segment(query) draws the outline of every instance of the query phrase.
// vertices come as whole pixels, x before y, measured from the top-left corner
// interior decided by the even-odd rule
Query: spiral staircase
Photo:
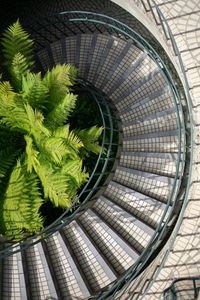
[[[41,1],[20,2],[18,6],[12,8],[4,18],[2,29],[18,16],[36,41],[35,54],[38,69],[44,72],[56,64],[65,62],[75,65],[79,70],[79,79],[90,87],[100,91],[110,103],[116,118],[119,137],[118,149],[113,169],[99,191],[69,218],[65,216],[44,234],[14,245],[2,243],[0,254],[1,275],[0,280],[0,299],[33,299],[37,300],[60,299],[160,299],[162,293],[176,278],[165,272],[165,264],[178,237],[179,248],[183,247],[179,237],[180,227],[188,200],[195,197],[189,193],[192,189],[190,185],[192,164],[193,136],[193,126],[191,116],[191,104],[187,78],[183,76],[184,66],[179,67],[176,57],[172,54],[176,44],[169,44],[170,39],[166,40],[166,29],[163,25],[162,15],[158,13],[176,1],[157,1],[160,6],[160,11],[153,1],[133,1],[130,7],[135,8],[135,13],[131,15],[127,1],[68,1],[57,0],[53,2]],[[156,31],[153,21],[158,23],[159,30],[165,28],[164,37],[150,32]],[[186,288],[180,299],[192,299]],[[147,29],[140,18],[145,13],[145,22],[149,23]],[[164,299],[172,299],[169,292]],[[200,275],[195,268],[194,274],[182,275]],[[155,17],[157,11],[159,21]]]

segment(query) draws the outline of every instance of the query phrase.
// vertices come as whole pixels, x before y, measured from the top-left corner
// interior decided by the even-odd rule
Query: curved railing
[[[51,17],[51,24],[55,23],[58,27],[60,21],[66,25],[70,22],[75,23],[77,27],[80,23],[82,31],[84,23],[87,27],[91,24],[100,25],[103,33],[107,31],[110,34],[114,34],[126,40],[130,39],[141,49],[146,52],[157,65],[169,86],[171,90],[177,115],[178,129],[178,138],[179,142],[178,149],[178,157],[176,167],[176,174],[175,174],[173,187],[169,196],[165,210],[158,226],[151,240],[139,258],[133,266],[110,287],[107,291],[103,291],[96,299],[104,299],[109,296],[114,294],[124,286],[138,276],[138,275],[146,264],[150,261],[160,244],[162,237],[166,231],[166,228],[171,219],[174,214],[174,209],[179,192],[184,172],[186,147],[185,127],[180,95],[176,85],[176,83],[172,77],[170,72],[162,59],[159,55],[147,41],[143,39],[143,37],[128,26],[113,18],[99,13],[78,11],[68,11],[60,13],[61,19],[59,19],[57,15],[54,21]]]
[[[179,214],[175,229],[170,237],[170,242],[162,258],[163,259],[159,261],[159,265],[148,279],[148,285],[146,281],[140,286],[141,296],[143,298],[156,279],[156,273],[158,274],[163,267],[166,260],[171,250],[171,248],[176,238],[179,229],[182,222],[184,213],[188,202],[188,197],[190,186],[192,171],[193,153],[194,149],[193,134],[193,124],[192,103],[187,76],[185,70],[184,64],[182,60],[180,52],[177,45],[171,29],[165,17],[160,9],[154,0],[148,0],[146,1],[154,19],[157,24],[157,19],[159,19],[159,23],[167,40],[170,41],[172,47],[173,53],[177,59],[178,65],[181,71],[183,78],[184,91],[186,96],[185,98],[188,117],[187,140],[187,147],[186,145],[188,156],[186,162],[186,168],[188,169],[188,173],[185,178],[185,182],[184,193],[182,196],[182,207]],[[123,290],[127,292],[131,287],[130,282],[132,282],[136,276],[131,276],[131,273],[134,274],[131,270],[127,277],[127,280],[124,280],[122,285],[118,287],[122,287],[123,284]],[[116,294],[121,289],[116,287],[115,291],[111,292]],[[144,0],[138,1],[146,8]],[[137,295],[139,292],[137,288]]]
[[[158,248],[160,244],[162,237],[166,231],[166,228],[170,221],[173,215],[173,210],[176,204],[176,200],[180,191],[182,176],[183,178],[184,173],[186,146],[186,139],[184,119],[179,91],[174,80],[173,76],[161,57],[143,37],[128,26],[110,17],[97,13],[78,11],[72,11],[68,12],[64,12],[46,21],[57,25],[61,22],[66,24],[74,23],[77,27],[81,27],[81,32],[84,25],[88,28],[90,24],[95,25],[100,25],[104,32],[111,33],[125,39],[125,40],[130,39],[141,49],[148,53],[149,57],[151,57],[159,68],[170,88],[173,95],[174,103],[176,109],[178,125],[178,133],[179,143],[178,156],[176,168],[176,174],[174,178],[174,185],[169,197],[167,205],[161,221],[155,232],[153,237],[144,251],[135,264],[106,291],[103,291],[98,297],[98,299],[105,299],[107,296],[116,294],[121,288],[127,286],[142,270],[147,263],[152,259],[153,255]],[[59,223],[55,223],[49,232],[60,229],[64,225],[71,221],[75,214],[72,214],[69,218],[59,220]],[[12,248],[10,253],[11,255],[13,250],[18,251],[29,246],[32,241],[28,241],[25,243],[20,244],[19,249]],[[190,119],[192,118],[189,92],[187,88],[187,84],[185,82],[186,88],[188,109],[190,113]],[[187,200],[188,188],[190,177],[189,176],[185,193],[185,201]],[[185,71],[179,54],[180,65]],[[47,234],[47,230],[39,234],[40,239],[43,233]],[[191,152],[192,150],[192,140],[190,140],[191,144]],[[190,139],[192,136],[192,130],[191,128]],[[191,172],[191,162],[189,166]],[[175,43],[174,38],[171,42]],[[175,49],[177,48],[176,44],[174,44]],[[186,74],[184,78],[186,79]]]
[[[188,299],[192,299],[197,300],[200,290],[200,277],[189,277],[185,278],[182,278],[174,280],[172,284],[168,288],[164,290],[163,295],[163,299],[166,300],[180,300],[186,297],[184,297],[185,294]]]

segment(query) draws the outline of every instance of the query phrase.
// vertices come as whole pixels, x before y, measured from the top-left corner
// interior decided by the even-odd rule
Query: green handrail
[[[191,292],[189,296],[193,297],[194,300],[197,299],[198,296],[200,291],[200,276],[196,277],[189,277],[181,278],[174,280],[172,284],[166,289],[164,290],[163,295],[164,300],[181,300],[183,295],[181,294],[184,292]],[[189,283],[189,285],[185,286],[181,285],[184,283]],[[179,288],[179,284],[180,282],[181,286]]]
[[[179,127],[178,132],[179,142],[179,158],[177,162],[176,175],[174,181],[174,186],[171,192],[170,198],[168,200],[167,207],[162,219],[153,237],[148,246],[144,251],[135,265],[126,272],[111,288],[99,295],[98,299],[104,299],[109,295],[117,293],[121,288],[126,286],[141,272],[142,268],[148,261],[151,257],[154,251],[156,250],[159,243],[159,238],[164,232],[173,212],[173,209],[175,205],[175,201],[178,195],[181,184],[181,179],[184,173],[184,167],[186,147],[185,126],[179,93],[170,72],[157,52],[152,47],[149,43],[144,40],[142,36],[126,25],[113,18],[100,14],[90,12],[74,11],[63,12],[59,15],[66,18],[66,23],[84,24],[101,24],[106,29],[112,30],[113,32],[122,36],[126,39],[132,39],[134,43],[136,43],[139,48],[146,51],[151,58],[155,61],[170,87],[173,94],[178,120]],[[192,116],[189,91],[186,84],[187,101],[191,120]],[[62,220],[61,224],[57,224],[53,229],[56,230],[63,226],[62,222],[66,224],[67,220]],[[189,188],[188,186],[190,178],[189,175],[185,196],[187,198]],[[168,210],[171,210],[171,214],[167,216]],[[191,150],[192,152],[192,140],[191,138]],[[193,132],[191,127],[191,137]],[[22,249],[25,244],[22,244],[21,247]],[[175,41],[173,38],[172,40],[173,44]],[[184,70],[183,64],[180,63]],[[59,23],[59,19],[55,22]],[[190,164],[190,172],[191,170],[191,162]],[[28,245],[30,245],[30,241],[28,241]],[[175,49],[177,47],[175,43]],[[185,79],[187,81],[186,76]]]
[[[175,206],[175,201],[178,195],[184,170],[184,166],[186,149],[186,143],[184,119],[178,90],[167,67],[157,52],[153,49],[151,45],[142,38],[143,37],[129,27],[116,19],[98,13],[81,11],[68,11],[60,13],[62,16],[67,15],[66,21],[84,24],[83,22],[95,24],[100,24],[106,27],[112,28],[116,32],[123,34],[126,39],[132,39],[137,45],[137,46],[146,51],[151,58],[155,61],[170,87],[173,95],[178,121],[178,131],[179,147],[177,164],[176,169],[176,174],[174,178],[174,184],[168,199],[167,206],[160,222],[151,240],[135,264],[122,276],[115,282],[113,286],[99,295],[98,299],[104,299],[109,295],[117,292],[119,287],[123,284],[127,284],[131,280],[139,274],[142,268],[147,262],[157,248],[160,242],[159,238],[165,230],[173,214],[173,209]]]

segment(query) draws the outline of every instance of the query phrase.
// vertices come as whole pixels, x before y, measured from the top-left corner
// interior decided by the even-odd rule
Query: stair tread
[[[95,214],[92,210],[89,209],[81,215],[80,215],[78,219],[81,223],[94,242],[98,245],[98,249],[104,254],[118,274],[121,274],[131,266],[137,259],[139,257],[137,253],[126,244],[107,224]]]
[[[158,225],[162,217],[166,207],[165,203],[160,202],[155,199],[140,193],[124,186],[116,182],[111,181],[105,191],[104,194],[107,198],[112,200],[112,201],[140,219],[142,222],[146,223],[150,226],[155,229]]]
[[[91,62],[90,63],[90,67],[87,76],[87,80],[91,82],[93,82],[95,79],[99,65],[99,60],[101,59],[110,38],[108,36],[100,34],[99,35],[98,33],[97,38],[93,53],[92,54]]]
[[[123,111],[139,99],[146,97],[150,94],[154,93],[162,87],[166,85],[164,77],[160,74],[158,67],[157,69],[153,70],[150,74],[145,77],[139,82],[128,89],[122,94],[121,93],[120,98],[118,94],[115,96],[111,95],[110,97],[114,102],[118,110],[121,112]],[[156,82],[157,84],[154,83]]]
[[[116,86],[119,86],[115,84],[122,79],[121,78],[124,76],[124,75],[126,72],[136,60],[140,57],[141,53],[142,53],[140,49],[139,49],[133,45],[130,46],[130,48],[128,43],[128,49],[122,54],[123,56],[122,57],[118,56],[121,58],[121,61],[119,61],[118,66],[116,63],[114,72],[112,74],[112,78],[111,76],[104,87],[102,87],[104,92],[108,94],[109,92],[113,90],[114,91]]]
[[[18,252],[4,259],[3,260],[3,273],[2,284],[3,282],[2,291],[2,295],[3,299],[24,299],[24,300],[28,299],[26,291],[26,287],[24,273],[21,254],[22,253]]]
[[[166,131],[147,134],[140,135],[138,136],[124,137],[122,141],[122,147],[123,151],[128,152],[132,151],[135,152],[159,152],[178,153],[179,149],[179,143],[178,132],[177,130],[175,131]]]
[[[153,113],[162,111],[170,108],[174,108],[174,104],[172,100],[172,96],[168,86],[165,86],[149,94],[148,96],[144,97],[138,99],[138,101],[134,101],[130,106],[121,111],[121,112],[120,116],[123,121],[138,120],[137,119],[142,117],[144,118],[145,116]]]
[[[53,280],[51,275],[45,255],[43,248],[41,243],[38,243],[33,246],[29,248],[25,251],[25,259],[26,267],[28,271],[26,275],[28,276],[30,294],[31,294],[33,298],[38,299],[44,299],[49,297],[53,297],[57,298],[57,295]]]
[[[158,198],[162,201],[167,202],[172,186],[174,180],[172,178],[168,177],[161,176],[153,173],[149,173],[132,169],[122,167],[118,166],[114,175],[113,180],[126,186],[130,188],[137,188],[138,191],[142,193],[143,192],[154,198]]]
[[[99,88],[105,88],[106,90],[106,86],[111,79],[118,67],[120,62],[125,58],[127,54],[133,46],[131,40],[128,40],[127,43],[123,44],[125,43],[121,40],[115,38],[115,42],[114,47],[111,48],[109,57],[107,59],[105,63],[105,67],[106,69],[102,75],[101,73],[101,83],[99,84]],[[98,79],[97,82],[98,84]]]
[[[146,63],[149,62],[149,68],[150,70],[154,70],[156,66],[155,65],[152,61],[150,63],[149,57],[148,59],[147,54],[141,51],[137,58],[128,63],[126,61],[126,68],[119,78],[115,82],[115,83],[109,90],[109,96],[114,99],[118,98],[124,91],[125,90],[127,91],[131,86],[132,88],[132,83],[138,84],[136,83],[141,80],[141,79],[144,75],[143,71],[142,73],[141,71]]]
[[[100,254],[91,242],[77,223],[77,222],[73,221],[65,227],[63,229],[64,235],[66,236],[68,243],[69,243],[74,255],[75,255],[80,267],[88,281],[88,283],[94,292],[108,285],[116,279],[116,277],[109,267],[107,265],[103,259]]]
[[[46,242],[48,252],[56,279],[57,280],[59,289],[64,299],[74,299],[74,297],[86,298],[91,295],[87,288],[83,279],[80,274],[78,269],[72,258],[70,253],[62,237],[59,232],[56,232],[47,239]]]
[[[136,169],[138,170],[155,173],[156,174],[165,176],[174,177],[176,173],[176,168],[178,156],[177,154],[165,153],[158,153],[132,152],[128,152],[122,151],[120,157],[119,165],[123,167]]]
[[[104,196],[101,196],[95,203],[92,208],[106,223],[110,225],[113,230],[114,228],[118,235],[124,239],[139,253],[143,251],[147,244],[150,240],[154,232],[154,230],[148,226],[141,222],[133,216],[128,213],[124,210],[119,207],[118,205],[114,204]]]

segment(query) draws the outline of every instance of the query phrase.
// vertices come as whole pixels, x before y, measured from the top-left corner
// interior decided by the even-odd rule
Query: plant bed
[[[0,234],[5,236],[10,240],[16,241],[37,233],[57,218],[64,210],[69,209],[77,198],[81,187],[86,183],[94,165],[95,155],[103,151],[98,142],[104,128],[90,122],[92,118],[87,116],[93,108],[91,103],[85,116],[80,119],[82,100],[85,96],[84,92],[79,98],[77,107],[77,97],[73,92],[73,88],[76,82],[77,69],[70,65],[66,64],[56,66],[43,75],[32,72],[34,66],[33,55],[33,42],[18,21],[5,31],[2,40],[2,44],[4,56],[3,74],[0,84],[0,216]],[[87,125],[83,126],[87,118]]]

